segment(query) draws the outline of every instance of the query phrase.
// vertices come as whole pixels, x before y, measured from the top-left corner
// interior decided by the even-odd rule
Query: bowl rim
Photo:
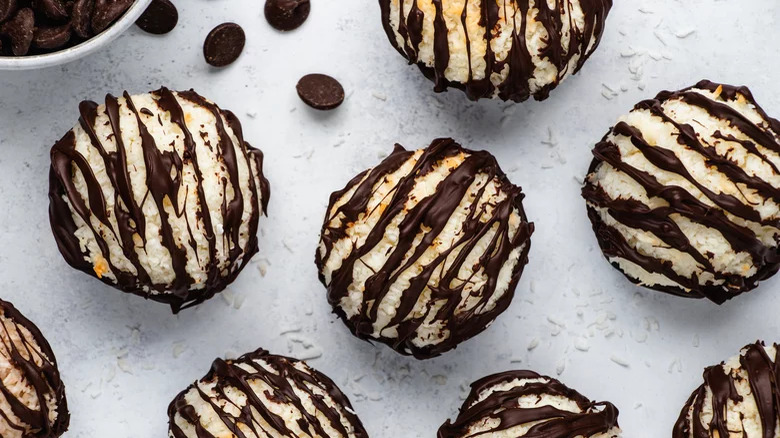
[[[62,50],[50,53],[37,55],[16,57],[6,57],[0,56],[0,70],[25,70],[40,69],[59,65],[74,61],[93,53],[111,42],[133,25],[153,0],[136,0],[120,19],[101,33],[75,46]]]

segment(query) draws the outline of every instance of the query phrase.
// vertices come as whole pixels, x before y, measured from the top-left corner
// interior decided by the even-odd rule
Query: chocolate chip
[[[331,77],[323,74],[309,74],[300,79],[296,87],[299,97],[309,106],[318,110],[331,110],[341,105],[345,97],[344,89],[338,81]]]
[[[95,34],[97,34],[108,28],[111,24],[124,14],[135,1],[136,0],[95,0],[94,10],[91,22],[92,30]]]
[[[69,17],[65,6],[61,0],[33,0],[32,5],[33,9],[53,20],[58,21],[66,21]]]
[[[91,20],[94,7],[94,0],[75,0],[71,12],[71,24],[74,32],[81,38],[89,38],[93,35],[91,29]]]
[[[33,45],[38,48],[45,49],[57,49],[66,45],[71,38],[72,32],[70,24],[53,27],[40,27],[35,30],[33,40]]]
[[[246,39],[244,31],[238,24],[232,23],[223,23],[212,30],[208,35],[204,44],[204,55],[207,63],[216,67],[224,67],[234,62],[240,55],[244,48]]]
[[[136,22],[139,28],[146,32],[153,34],[160,35],[168,33],[174,29],[178,22],[178,12],[174,4],[169,0],[153,0],[150,5]]]
[[[266,19],[271,26],[280,31],[291,31],[301,26],[306,20],[310,12],[310,0],[266,0],[264,11]]]
[[[34,13],[32,9],[28,8],[23,8],[10,20],[0,26],[0,33],[6,36],[10,39],[12,53],[16,56],[25,56],[29,51],[33,38],[35,24],[34,21]]]
[[[16,0],[0,0],[0,24],[6,20],[11,17],[17,8],[17,4]]]

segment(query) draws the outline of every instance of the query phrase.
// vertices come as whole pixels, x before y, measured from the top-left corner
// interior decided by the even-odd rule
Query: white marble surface
[[[443,420],[455,415],[467,383],[486,374],[513,368],[530,368],[559,378],[592,398],[613,401],[622,411],[620,422],[629,437],[666,437],[689,393],[700,384],[702,368],[730,356],[755,339],[779,340],[780,284],[777,279],[723,307],[661,295],[633,287],[601,258],[578,189],[590,160],[590,149],[622,112],[661,89],[688,86],[703,78],[749,86],[770,115],[780,116],[780,89],[775,78],[780,61],[772,42],[780,38],[780,5],[774,0],[621,0],[613,7],[603,44],[581,73],[556,90],[550,100],[540,103],[469,102],[457,91],[435,96],[431,84],[397,55],[382,32],[376,0],[315,1],[310,19],[299,31],[281,35],[265,24],[259,0],[179,0],[181,24],[170,36],[153,37],[132,29],[106,50],[74,64],[42,71],[0,74],[0,297],[12,301],[43,328],[57,353],[73,416],[69,437],[165,437],[167,428],[166,407],[177,392],[206,372],[215,356],[234,355],[262,346],[277,353],[318,357],[310,363],[332,377],[349,395],[372,437],[432,437]],[[165,306],[121,294],[68,267],[58,253],[47,222],[49,146],[77,121],[77,102],[123,91],[144,92],[162,85],[179,89],[192,87],[243,118],[246,138],[266,152],[266,172],[273,186],[269,217],[262,221],[261,253],[226,294],[175,318]],[[528,266],[511,307],[488,331],[443,357],[422,363],[355,339],[330,312],[312,260],[328,195],[389,151],[395,141],[410,147],[426,146],[436,136],[453,136],[469,147],[492,150],[512,179],[527,192],[526,209],[537,225]],[[200,52],[204,36],[213,26],[227,20],[239,21],[248,33],[248,46],[239,62],[223,71],[208,68]],[[349,94],[344,106],[332,113],[315,113],[300,102],[293,87],[301,75],[317,71],[340,78]]]

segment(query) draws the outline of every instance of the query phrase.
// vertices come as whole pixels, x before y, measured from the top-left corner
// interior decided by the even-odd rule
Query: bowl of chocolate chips
[[[36,69],[58,65],[73,61],[97,50],[108,44],[137,21],[154,0],[0,0],[0,70],[23,70]]]

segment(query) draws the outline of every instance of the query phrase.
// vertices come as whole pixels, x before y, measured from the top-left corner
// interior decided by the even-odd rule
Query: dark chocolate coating
[[[452,422],[448,420],[438,431],[438,438],[490,437],[492,433],[499,433],[520,425],[536,423],[521,437],[528,438],[555,438],[590,437],[597,434],[606,433],[618,426],[618,409],[609,402],[595,403],[557,380],[543,376],[531,371],[511,371],[488,376],[471,384],[471,391],[464,403],[456,420]],[[516,405],[519,397],[542,397],[551,396],[563,397],[575,402],[582,412],[576,413],[549,406],[530,408],[522,408]],[[540,379],[549,379],[548,382],[529,383],[506,390],[493,392],[484,401],[479,401],[481,393],[495,386],[511,382],[517,379]],[[482,423],[485,419],[498,420],[498,424],[488,431],[470,435],[468,431],[470,426]]]
[[[532,94],[529,83],[534,74],[535,64],[525,40],[525,33],[528,12],[532,4],[529,0],[486,0],[481,2],[479,21],[487,31],[479,35],[470,35],[466,31],[466,50],[470,55],[473,40],[486,40],[487,51],[484,58],[487,73],[482,80],[474,79],[473,68],[469,60],[469,80],[465,83],[447,80],[445,74],[451,55],[448,40],[448,29],[443,11],[443,0],[431,0],[436,11],[433,22],[435,31],[433,44],[435,60],[434,68],[418,60],[419,46],[423,39],[423,20],[424,14],[415,1],[409,11],[403,9],[403,0],[379,0],[385,32],[393,45],[411,64],[416,64],[424,75],[435,83],[435,92],[442,92],[451,87],[463,90],[470,99],[491,98],[497,90],[499,99],[519,102],[527,100]],[[534,2],[538,12],[536,19],[541,22],[548,34],[547,45],[541,56],[557,67],[558,77],[554,82],[533,93],[535,100],[544,100],[565,76],[578,72],[598,45],[604,30],[605,22],[612,5],[612,0],[580,0],[585,22],[584,29],[572,28],[569,43],[564,47],[562,41],[563,16],[559,11],[565,7],[566,0],[555,0],[555,6],[550,8],[547,2]],[[512,42],[510,51],[503,61],[497,60],[490,43],[494,38],[493,31],[501,21],[500,10],[504,10],[506,4],[514,5],[519,14],[514,19],[516,24],[511,37]],[[398,44],[390,19],[392,1],[400,4],[399,33],[406,41],[403,47]],[[509,65],[509,75],[498,87],[490,81],[491,74],[500,72]],[[569,63],[575,53],[581,53],[573,72],[569,71]],[[460,18],[465,27],[468,18],[466,7]],[[466,0],[467,5],[477,0]]]
[[[699,182],[672,151],[650,145],[640,130],[621,121],[595,147],[589,173],[596,172],[603,162],[628,175],[643,187],[649,196],[662,198],[669,203],[669,207],[651,208],[633,199],[612,199],[600,188],[587,181],[581,193],[586,201],[601,208],[608,208],[611,216],[624,225],[653,233],[670,247],[688,254],[717,279],[726,281],[721,286],[711,283],[700,285],[698,278],[686,278],[673,271],[674,260],[662,260],[642,254],[632,247],[615,228],[604,223],[595,208],[588,206],[588,215],[605,258],[618,257],[631,261],[649,272],[662,274],[682,286],[654,285],[652,289],[684,297],[705,298],[719,304],[757,287],[759,282],[773,276],[780,268],[780,249],[763,244],[752,230],[728,218],[725,213],[766,226],[780,227],[780,221],[761,218],[755,209],[731,195],[712,191]],[[634,108],[649,111],[658,118],[658,123],[667,123],[674,127],[678,143],[701,155],[709,167],[716,169],[734,182],[742,184],[765,198],[780,202],[780,191],[762,179],[747,172],[736,163],[699,138],[691,125],[676,122],[662,107],[662,103],[673,98],[703,110],[749,136],[751,141],[737,140],[718,131],[713,135],[718,139],[738,142],[750,153],[780,173],[772,162],[757,149],[756,144],[780,154],[780,140],[768,130],[780,133],[780,122],[766,115],[747,88],[718,84],[708,81],[702,81],[694,86],[675,92],[663,91],[654,99],[642,101]],[[715,255],[699,253],[670,215],[678,215],[720,232],[735,251],[748,253],[758,271],[749,278],[717,271],[710,260]],[[649,162],[662,169],[679,175],[700,190],[717,208],[706,205],[685,189],[674,185],[664,185],[653,175],[624,162],[616,145],[607,139],[613,133],[629,137],[632,143]],[[754,106],[764,120],[757,125],[726,104],[706,98],[691,90],[702,89],[714,92],[720,88],[723,97],[731,101],[741,96]],[[633,283],[639,281],[626,275]]]
[[[335,243],[344,236],[345,226],[358,220],[372,196],[374,185],[399,168],[416,153],[397,145],[393,153],[377,166],[358,175],[343,189],[332,194],[321,234],[325,252],[317,251],[316,260],[322,283],[326,286],[329,303],[355,336],[365,340],[374,340],[387,344],[399,353],[412,355],[419,359],[435,357],[484,331],[491,322],[509,306],[524,267],[527,263],[533,224],[528,222],[522,204],[523,195],[520,187],[511,184],[492,155],[485,151],[476,152],[465,149],[451,139],[437,139],[423,152],[411,172],[400,179],[377,223],[361,246],[356,246],[332,276],[332,281],[328,284],[323,273],[324,263],[329,257]],[[439,234],[478,174],[488,174],[488,181],[497,179],[506,198],[494,206],[491,217],[485,222],[480,221],[477,203],[473,202],[458,239],[450,249],[441,250],[435,261],[424,267],[403,292],[398,310],[387,326],[398,326],[398,337],[373,336],[373,323],[377,320],[378,306],[369,303],[379,303],[389,292],[390,287],[404,270],[416,262]],[[462,153],[469,154],[468,158],[448,175],[436,188],[436,193],[422,200],[406,214],[399,227],[398,242],[385,264],[366,281],[360,313],[350,319],[340,307],[340,300],[348,294],[354,265],[383,238],[386,228],[395,216],[399,214],[416,184],[415,179],[431,171],[439,161]],[[466,283],[456,287],[451,286],[466,258],[481,238],[496,224],[499,229],[473,271],[484,269],[488,281],[480,291],[480,303],[472,310],[456,316],[455,312],[462,299],[462,291]],[[434,316],[451,335],[439,344],[422,347],[415,346],[412,342],[425,317],[406,318],[427,288],[431,289],[431,299],[447,301]],[[513,270],[507,292],[496,301],[494,309],[478,314],[474,312],[493,298],[498,284],[498,274],[513,250],[525,245]],[[522,220],[515,235],[509,238],[509,219],[515,210]],[[357,185],[356,190],[349,201],[331,213],[334,203]],[[447,269],[438,266],[458,248],[464,248]],[[342,227],[334,228],[328,224],[339,214],[343,214]],[[425,229],[429,230],[416,248],[415,237]],[[415,253],[405,261],[404,255],[412,249]],[[480,199],[485,189],[484,185],[475,199]],[[433,276],[439,279],[434,287]]]
[[[81,117],[79,122],[102,157],[115,193],[114,209],[108,212],[100,184],[85,158],[75,148],[75,134],[71,130],[51,149],[50,192],[50,221],[60,252],[71,266],[123,291],[170,305],[174,313],[203,302],[222,290],[235,279],[258,250],[257,235],[259,215],[266,212],[271,188],[262,173],[263,154],[244,141],[240,123],[233,113],[219,108],[193,91],[179,92],[178,97],[208,109],[215,115],[219,143],[209,147],[209,153],[219,153],[233,188],[239,186],[238,159],[255,165],[259,178],[249,177],[250,198],[247,205],[239,190],[235,190],[233,200],[226,199],[221,211],[210,211],[207,205],[193,137],[201,134],[188,129],[183,111],[174,94],[164,87],[154,92],[159,111],[169,113],[171,121],[183,131],[185,151],[182,157],[175,151],[160,151],[155,138],[149,133],[141,114],[153,114],[146,108],[136,108],[127,92],[123,94],[140,130],[139,141],[143,150],[148,194],[142,202],[155,202],[161,218],[160,243],[169,251],[176,278],[172,284],[154,284],[139,260],[132,237],[139,236],[145,240],[146,218],[132,191],[125,146],[122,141],[118,100],[109,94],[106,98],[106,112],[116,141],[117,151],[108,152],[94,132],[98,103],[87,101],[80,104]],[[184,163],[192,163],[198,182],[197,191],[200,208],[200,218],[206,230],[213,230],[212,215],[222,215],[224,234],[237,243],[229,250],[230,270],[225,276],[215,262],[217,253],[215,236],[207,234],[209,258],[206,268],[208,276],[203,289],[191,289],[195,282],[186,271],[187,252],[176,244],[175,231],[168,220],[169,214],[164,207],[165,199],[178,199],[179,190],[183,189],[182,172]],[[123,253],[136,269],[136,276],[111,265],[109,246],[104,237],[93,231],[94,238],[116,279],[116,284],[104,277],[98,277],[82,251],[75,233],[77,229],[72,214],[77,214],[88,224],[91,215],[110,228],[109,216],[116,217],[119,232],[116,237],[121,244]],[[249,207],[252,211],[249,221],[249,240],[243,249],[238,244],[243,212]],[[88,201],[80,195],[73,182],[74,166],[84,175],[89,191]],[[222,117],[237,138],[242,156],[237,156]],[[187,222],[189,237],[182,239],[194,248],[196,244],[192,236],[194,224]],[[184,207],[174,205],[176,216],[184,215]],[[63,196],[67,197],[73,209],[64,201]]]
[[[0,311],[6,320],[0,329],[10,336],[10,327],[14,326],[24,345],[20,346],[10,342],[0,347],[8,352],[10,364],[22,373],[27,383],[32,387],[39,402],[39,409],[35,410],[29,408],[13,396],[11,388],[6,388],[0,380],[0,392],[8,402],[13,413],[23,424],[16,424],[6,417],[5,421],[16,430],[31,430],[30,434],[24,434],[24,438],[55,438],[61,436],[68,428],[70,419],[65,392],[65,387],[60,377],[56,359],[50,345],[36,325],[26,318],[10,303],[0,300]],[[52,395],[56,401],[57,411],[54,423],[50,423],[48,407],[44,400],[46,395]],[[18,328],[25,328],[33,338],[28,340]],[[33,357],[41,358],[41,365],[36,364]]]
[[[227,388],[235,388],[247,395],[247,402],[243,407],[229,406],[240,411],[237,416],[221,408],[206,394],[198,388],[198,393],[203,401],[210,404],[226,427],[238,438],[245,438],[249,435],[241,430],[250,430],[254,436],[281,436],[293,438],[300,437],[287,427],[283,418],[273,412],[250,386],[251,381],[262,381],[271,388],[265,392],[266,397],[288,405],[303,415],[297,422],[299,428],[312,437],[325,438],[329,437],[320,420],[306,411],[303,401],[293,389],[304,390],[310,395],[315,409],[326,417],[329,425],[343,437],[348,437],[348,429],[342,423],[342,418],[351,425],[355,438],[368,438],[368,435],[347,398],[330,378],[306,365],[306,372],[294,366],[301,361],[287,357],[272,355],[261,348],[236,360],[215,359],[209,372],[200,382],[216,383],[214,390],[220,399],[228,400]],[[197,388],[197,382],[180,393],[170,404],[168,410],[170,435],[174,438],[188,438],[186,434],[174,421],[177,414],[195,427],[198,438],[216,438],[200,421],[195,408],[183,398],[192,389]],[[305,385],[316,388],[328,394],[342,409],[330,405],[320,396]],[[265,362],[277,373],[270,372],[255,363],[258,359]],[[248,371],[238,365],[248,365],[256,371]],[[268,430],[260,421],[267,423]]]
[[[729,437],[735,434],[746,436],[743,423],[735,424],[727,420],[728,403],[742,403],[743,397],[736,391],[736,383],[744,378],[733,371],[727,375],[722,364],[707,368],[703,373],[704,383],[694,391],[684,407],[674,428],[672,438],[698,438]],[[775,438],[775,426],[780,419],[780,389],[777,384],[780,380],[780,369],[777,352],[773,358],[767,354],[763,342],[759,341],[744,348],[740,358],[740,367],[747,373],[751,391],[759,413],[759,420],[762,431],[761,438]],[[712,410],[714,414],[709,424],[702,423],[701,416],[708,389],[712,392]],[[692,413],[693,423],[687,416]],[[774,344],[776,351],[779,345]]]

